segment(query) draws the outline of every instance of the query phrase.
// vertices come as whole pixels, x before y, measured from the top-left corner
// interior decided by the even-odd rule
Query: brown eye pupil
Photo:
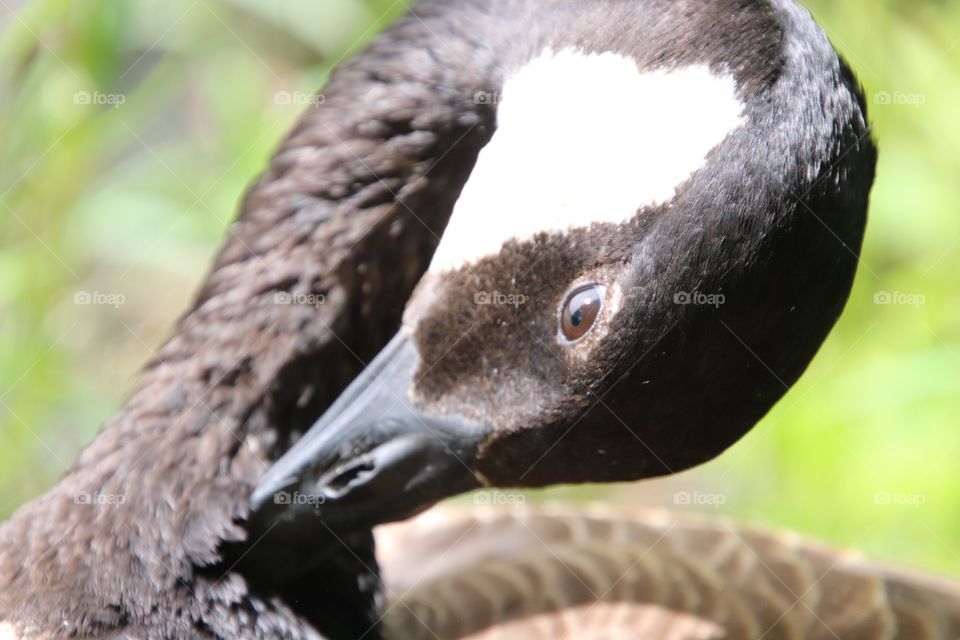
[[[560,324],[561,334],[566,341],[573,342],[585,336],[593,326],[599,316],[603,303],[603,290],[601,286],[596,284],[590,284],[577,289],[568,295],[561,312]]]

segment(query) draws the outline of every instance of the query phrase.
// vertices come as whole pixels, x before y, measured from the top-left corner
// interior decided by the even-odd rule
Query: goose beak
[[[349,531],[409,517],[445,498],[481,486],[473,470],[478,449],[490,430],[458,417],[431,415],[416,407],[410,399],[418,358],[415,348],[402,329],[300,440],[267,471],[252,495],[252,519],[259,528],[272,528],[280,524],[297,526],[318,520],[333,531]]]

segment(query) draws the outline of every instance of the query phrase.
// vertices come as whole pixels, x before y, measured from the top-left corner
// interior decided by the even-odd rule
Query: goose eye
[[[593,326],[599,316],[603,306],[603,287],[597,284],[590,284],[578,288],[569,294],[561,310],[560,323],[560,332],[567,342],[574,342],[585,336]]]

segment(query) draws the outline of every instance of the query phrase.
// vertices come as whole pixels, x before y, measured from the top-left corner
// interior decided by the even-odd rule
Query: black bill
[[[478,448],[490,431],[458,417],[430,415],[412,404],[410,396],[419,357],[412,343],[401,330],[315,424],[310,430],[268,470],[253,493],[251,522],[255,530],[314,528],[318,522],[333,532],[347,532],[409,517],[445,498],[481,486],[473,471]]]

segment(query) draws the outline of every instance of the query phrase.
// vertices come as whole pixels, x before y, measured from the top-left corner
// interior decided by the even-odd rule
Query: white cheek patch
[[[505,82],[497,112],[498,128],[481,153],[457,203],[431,265],[431,272],[459,268],[487,255],[497,254],[506,241],[528,239],[540,232],[563,231],[596,223],[623,223],[634,217],[641,208],[669,202],[683,183],[705,163],[706,155],[743,122],[743,105],[736,95],[736,82],[731,75],[716,76],[705,65],[641,73],[632,59],[613,53],[587,54],[570,49],[555,53],[548,49]]]

